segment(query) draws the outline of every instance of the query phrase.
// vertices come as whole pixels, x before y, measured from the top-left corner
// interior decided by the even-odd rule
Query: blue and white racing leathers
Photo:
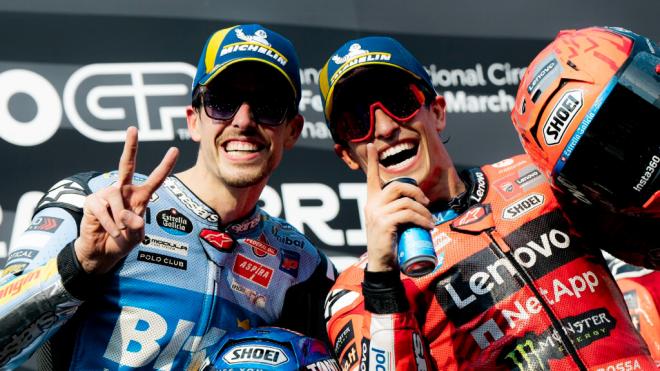
[[[215,352],[215,347],[226,332],[266,325],[276,325],[297,330],[313,337],[326,338],[323,316],[323,301],[335,278],[335,269],[331,262],[299,232],[283,220],[272,217],[258,208],[245,219],[221,229],[218,215],[200,200],[177,177],[168,177],[152,197],[145,214],[145,238],[113,271],[104,275],[88,275],[80,268],[73,249],[73,241],[77,238],[84,200],[87,195],[116,182],[118,173],[80,173],[55,184],[38,204],[30,226],[11,250],[0,283],[0,367],[17,367],[39,348],[42,366],[57,369],[114,369],[123,368],[172,369],[196,368]],[[147,177],[135,175],[134,183],[144,181]]]

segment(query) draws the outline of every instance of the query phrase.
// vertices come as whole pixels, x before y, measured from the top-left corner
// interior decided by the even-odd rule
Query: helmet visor
[[[630,210],[641,209],[653,196],[660,187],[660,76],[656,71],[660,58],[649,53],[640,52],[613,79],[583,120],[566,147],[552,172],[557,175],[558,186],[568,190],[577,197],[584,196],[589,200],[597,200],[615,210]]]

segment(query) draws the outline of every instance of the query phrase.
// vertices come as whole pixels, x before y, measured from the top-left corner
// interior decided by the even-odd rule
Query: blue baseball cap
[[[210,36],[205,45],[199,60],[196,76],[193,81],[192,88],[193,93],[198,86],[208,84],[219,74],[230,66],[236,63],[249,61],[265,63],[280,72],[290,84],[293,90],[297,109],[301,94],[301,86],[299,70],[299,59],[292,43],[286,38],[278,33],[258,24],[249,24],[247,25],[238,25],[219,30]]]
[[[336,50],[321,69],[319,77],[319,84],[323,100],[326,121],[330,124],[329,120],[332,109],[332,103],[333,95],[337,82],[350,71],[358,67],[371,65],[390,66],[406,72],[419,81],[431,93],[435,93],[431,78],[420,62],[402,45],[393,38],[381,36],[372,36],[349,41]]]

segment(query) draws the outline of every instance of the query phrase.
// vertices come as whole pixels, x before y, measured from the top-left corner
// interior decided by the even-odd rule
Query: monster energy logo
[[[511,360],[516,367],[521,371],[528,371],[547,370],[535,346],[533,341],[528,339],[522,343],[518,343],[512,351],[506,354],[505,359]]]
[[[580,349],[594,342],[609,336],[611,331],[616,326],[616,321],[605,308],[597,308],[580,314],[562,319],[562,329],[551,327],[539,334],[527,333],[524,337],[505,346],[498,359],[499,363],[505,363],[508,367],[523,371],[545,371],[550,369],[548,359],[560,359],[569,356],[560,335],[561,330],[576,348]]]

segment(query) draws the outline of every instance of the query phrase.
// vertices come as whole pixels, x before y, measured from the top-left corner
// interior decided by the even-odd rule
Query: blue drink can
[[[399,265],[402,273],[412,277],[418,277],[423,276],[433,271],[437,264],[437,258],[430,233],[425,229],[415,226],[400,230],[399,235],[397,252]]]
[[[398,234],[397,256],[399,265],[402,272],[406,275],[413,277],[418,277],[423,276],[433,271],[437,264],[437,259],[430,231],[414,225],[405,225],[400,228]],[[414,179],[406,177],[392,179],[384,184],[382,188],[393,182],[402,182],[410,184],[417,185]]]

